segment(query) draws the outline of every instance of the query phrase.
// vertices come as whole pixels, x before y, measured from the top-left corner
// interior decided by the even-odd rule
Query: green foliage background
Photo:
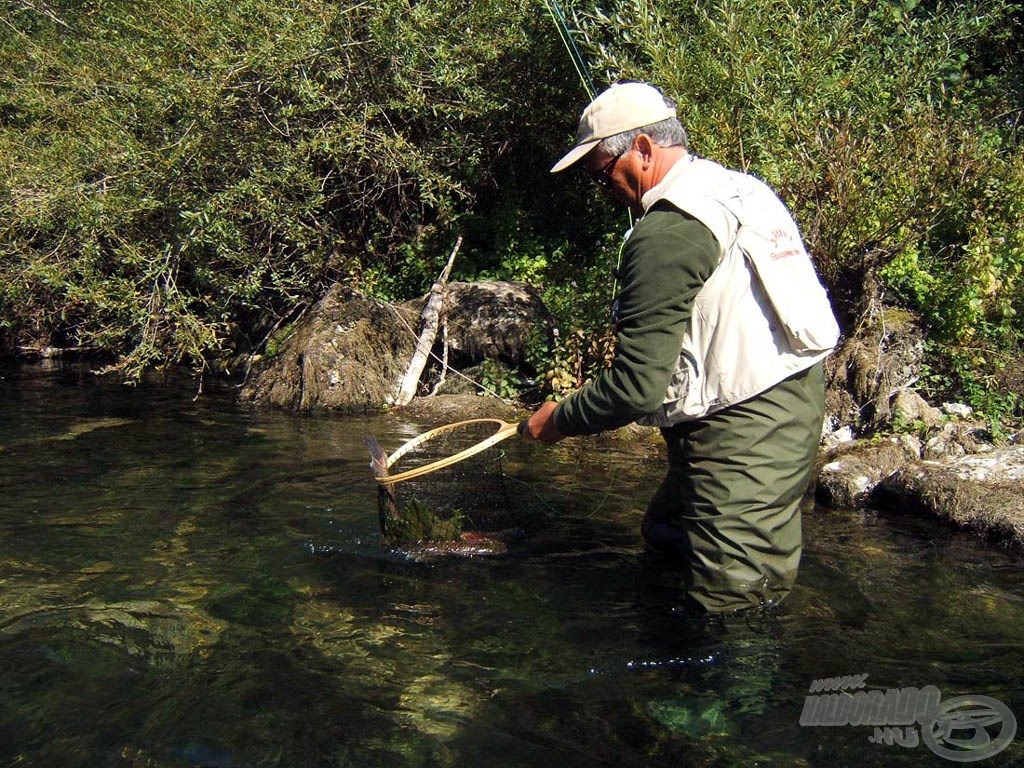
[[[680,113],[698,153],[752,172],[769,182],[793,209],[848,331],[880,299],[900,303],[918,312],[929,330],[929,375],[926,381],[938,395],[964,397],[993,416],[1020,415],[1022,333],[1024,245],[1024,164],[1022,112],[1024,101],[1024,30],[1020,5],[999,0],[950,3],[909,0],[837,2],[737,0],[691,3],[627,0],[578,9],[577,18],[597,67],[607,77],[654,78],[680,101]]]
[[[387,298],[408,298],[427,289],[459,232],[465,235],[457,276],[523,278],[540,285],[562,325],[561,344],[538,362],[577,382],[607,357],[601,343],[612,266],[627,219],[572,175],[551,178],[546,170],[568,143],[586,95],[543,2],[353,2],[249,0],[10,0],[0,21],[0,347],[82,346],[108,353],[115,369],[130,379],[155,366],[184,363],[202,371],[258,349],[335,280]],[[929,326],[930,386],[1004,417],[1019,415],[1024,249],[1024,155],[1021,145],[1023,11],[1007,0],[932,1],[602,0],[563,3],[598,86],[620,78],[647,78],[675,97],[697,153],[755,173],[776,187],[797,216],[848,330],[882,297],[917,311]]]
[[[25,0],[8,5],[0,32],[0,249],[0,322],[7,345],[78,345],[110,351],[122,372],[131,377],[154,365],[183,362],[202,367],[215,358],[258,348],[268,331],[339,279],[381,295],[405,298],[430,285],[461,223],[484,197],[500,205],[504,184],[531,185],[528,154],[564,139],[564,114],[576,94],[565,88],[567,63],[553,44],[547,21],[531,3],[458,2],[349,4],[255,0],[94,0],[45,3]],[[529,73],[547,76],[531,85]]]

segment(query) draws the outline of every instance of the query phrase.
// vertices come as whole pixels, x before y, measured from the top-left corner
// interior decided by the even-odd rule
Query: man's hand
[[[547,443],[554,443],[566,438],[563,434],[559,432],[555,425],[554,414],[558,404],[549,400],[542,405],[527,420],[523,434],[531,438]]]

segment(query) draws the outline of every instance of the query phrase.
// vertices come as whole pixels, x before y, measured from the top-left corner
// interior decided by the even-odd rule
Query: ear
[[[644,170],[648,167],[652,160],[655,145],[651,139],[647,134],[640,134],[635,138],[633,147],[640,155],[642,159]]]

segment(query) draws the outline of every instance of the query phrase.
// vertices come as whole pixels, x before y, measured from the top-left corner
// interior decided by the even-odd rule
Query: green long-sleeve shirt
[[[695,297],[718,264],[720,251],[717,241],[708,228],[692,217],[663,201],[657,204],[638,222],[626,244],[621,267],[621,284],[617,343],[614,361],[593,380],[561,402],[555,413],[555,425],[563,435],[589,434],[621,427],[655,411],[661,404],[678,361],[684,331],[691,316]]]

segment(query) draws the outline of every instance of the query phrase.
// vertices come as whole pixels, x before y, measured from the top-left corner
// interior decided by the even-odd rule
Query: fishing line
[[[553,21],[560,39],[565,47],[575,69],[588,96],[592,100],[596,95],[597,91],[590,73],[590,69],[582,53],[576,44],[567,19],[560,5],[558,0],[544,0],[545,4]],[[617,255],[615,268],[612,273],[613,279],[611,302],[611,317],[613,324],[617,321],[618,303],[617,299],[621,262],[626,240],[632,230],[633,222],[632,211],[627,211],[629,226],[626,236],[620,245]]]
[[[596,89],[590,74],[588,66],[582,54],[577,47],[567,20],[557,0],[544,0],[560,38],[567,51],[575,69],[588,95],[592,99],[596,94]]]

